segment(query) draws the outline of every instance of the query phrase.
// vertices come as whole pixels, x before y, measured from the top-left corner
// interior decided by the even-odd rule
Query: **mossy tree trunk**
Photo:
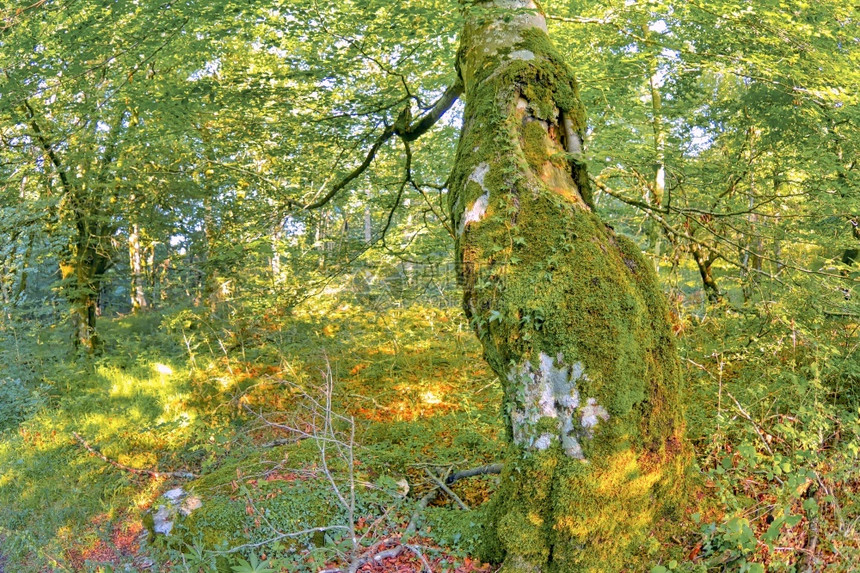
[[[117,229],[117,219],[114,205],[118,204],[119,188],[110,183],[121,137],[126,128],[127,110],[121,109],[117,114],[104,142],[97,142],[89,150],[85,145],[70,154],[79,158],[92,151],[86,163],[67,163],[59,150],[74,147],[70,141],[54,142],[40,123],[45,116],[38,114],[31,103],[25,100],[23,106],[34,138],[42,152],[45,164],[53,167],[62,195],[57,220],[67,225],[71,231],[68,244],[59,262],[59,267],[62,280],[61,290],[69,303],[75,348],[91,354],[100,348],[101,342],[96,330],[96,320],[98,312],[98,299],[105,273],[111,265],[112,239]],[[49,189],[53,195],[53,183],[49,183]],[[89,172],[87,178],[79,175]]]
[[[679,370],[665,302],[652,269],[633,243],[615,234],[594,212],[581,151],[586,122],[573,75],[550,43],[541,9],[530,0],[465,1],[466,22],[457,59],[467,108],[450,188],[450,207],[455,230],[458,271],[464,290],[464,309],[482,343],[486,358],[504,385],[504,410],[511,446],[499,490],[488,511],[486,557],[503,562],[505,572],[600,571],[641,570],[642,544],[658,518],[682,500],[689,455],[684,441]]]
[[[96,330],[98,298],[102,283],[102,278],[110,263],[109,257],[98,248],[88,231],[83,221],[77,239],[71,246],[70,256],[60,263],[63,290],[69,302],[71,319],[73,330],[73,342],[75,347],[87,353],[93,353],[99,349],[101,342]]]

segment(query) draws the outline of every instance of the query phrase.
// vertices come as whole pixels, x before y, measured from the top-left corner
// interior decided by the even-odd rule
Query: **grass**
[[[372,544],[398,539],[410,521],[421,498],[435,486],[426,471],[440,474],[500,461],[503,449],[499,388],[458,308],[422,304],[381,307],[334,294],[287,314],[270,308],[253,320],[236,321],[226,307],[219,314],[190,310],[101,321],[108,348],[103,358],[73,360],[57,351],[58,330],[42,333],[43,343],[2,359],[6,377],[0,389],[5,417],[0,431],[0,561],[8,572],[141,570],[151,563],[157,571],[227,571],[258,559],[281,571],[305,571],[348,562]],[[860,425],[852,375],[846,375],[857,329],[841,324],[793,336],[787,324],[769,323],[770,332],[751,346],[745,333],[763,329],[728,315],[689,323],[678,329],[692,398],[690,434],[696,445],[703,485],[698,506],[689,509],[684,538],[654,539],[662,556],[653,571],[849,571],[860,558],[860,479],[855,468],[860,454]],[[437,571],[487,571],[473,558],[480,529],[480,507],[496,488],[493,476],[458,481],[452,489],[473,511],[462,511],[444,494],[420,513],[420,536],[409,537],[417,552],[403,551],[390,564],[418,571],[424,559]],[[162,503],[161,493],[180,485],[201,498],[204,506],[179,523],[169,539],[147,534],[148,515]],[[188,470],[201,476],[193,481],[157,478],[121,470],[88,453],[71,435],[77,432],[110,459],[127,466],[161,471]],[[351,530],[362,542],[354,547],[345,532]],[[329,408],[320,408],[326,401],[328,383],[332,383]],[[286,431],[277,425],[293,427],[307,435]],[[335,526],[294,536],[296,531]]]
[[[355,506],[364,524],[377,520],[379,510],[392,513],[377,529],[379,535],[396,531],[412,510],[396,493],[396,482],[406,477],[415,493],[431,488],[423,467],[465,467],[494,461],[500,450],[496,416],[499,391],[479,357],[479,350],[455,309],[416,307],[373,313],[332,301],[329,307],[287,317],[246,334],[233,333],[228,325],[190,312],[164,317],[154,314],[103,322],[103,335],[111,343],[102,359],[56,362],[58,367],[44,371],[39,382],[45,393],[44,403],[31,416],[5,431],[0,439],[0,531],[5,537],[2,553],[23,572],[43,570],[95,570],[102,565],[139,567],[151,558],[165,571],[180,567],[188,551],[225,549],[225,544],[255,543],[273,536],[256,512],[268,514],[277,532],[322,526],[345,519],[320,468],[320,454],[313,439],[271,449],[257,446],[288,434],[263,423],[259,412],[271,421],[297,420],[296,395],[314,396],[329,366],[336,385],[334,409],[355,419],[357,481],[363,484]],[[71,435],[76,431],[108,458],[127,466],[161,471],[192,470],[203,477],[181,485],[202,495],[204,507],[189,518],[169,544],[146,537],[145,518],[160,502],[159,495],[179,482],[121,471],[85,451]],[[336,535],[316,542],[310,535],[267,552],[304,567],[339,555],[316,546],[337,543]],[[460,493],[473,502],[485,500],[489,487],[468,485]],[[219,566],[237,562],[221,557]],[[447,556],[454,567],[458,557]]]

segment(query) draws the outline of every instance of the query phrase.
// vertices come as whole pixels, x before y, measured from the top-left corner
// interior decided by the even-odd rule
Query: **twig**
[[[751,424],[754,430],[761,440],[768,453],[772,456],[774,455],[773,451],[761,431],[759,425],[744,409],[739,402],[730,392],[726,391],[726,394],[731,398],[738,410],[739,414]],[[784,484],[784,481],[774,474],[774,479],[781,484]]]
[[[732,400],[736,406],[741,416],[745,419],[750,422],[769,454],[773,456],[773,451],[759,428],[759,426],[744,409],[739,402],[730,392],[725,392]]]
[[[430,564],[421,552],[417,546],[413,546],[408,544],[403,544],[402,546],[411,551],[420,559],[423,565],[422,573],[426,571],[428,573],[432,573],[432,569]]]
[[[166,477],[171,478],[194,479],[197,477],[194,473],[188,472],[160,472],[151,470],[135,468],[122,464],[109,458],[92,446],[76,432],[72,432],[73,436],[88,452],[120,470],[140,475],[147,475],[157,478]]]
[[[345,526],[327,526],[325,527],[319,527],[311,528],[300,531],[288,533],[281,533],[275,537],[254,543],[250,543],[234,547],[228,550],[217,553],[221,554],[232,554],[247,549],[251,549],[261,547],[278,541],[282,539],[292,538],[319,532],[326,532],[332,530],[340,530],[349,529]]]

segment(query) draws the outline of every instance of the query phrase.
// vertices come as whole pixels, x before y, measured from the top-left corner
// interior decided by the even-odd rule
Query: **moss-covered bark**
[[[87,353],[92,353],[99,350],[101,342],[96,330],[97,306],[102,277],[109,264],[109,259],[90,242],[86,227],[82,226],[86,230],[80,233],[80,237],[87,237],[73,244],[70,255],[60,266],[63,290],[69,302],[73,334],[73,342],[75,347]]]
[[[458,269],[464,290],[464,308],[485,350],[485,356],[504,384],[505,414],[511,446],[500,489],[489,510],[487,557],[504,561],[507,572],[594,571],[637,570],[641,544],[659,516],[680,502],[687,463],[677,361],[666,306],[652,270],[633,243],[617,235],[595,215],[581,152],[586,122],[573,75],[551,45],[540,9],[530,0],[494,0],[469,4],[458,60],[467,108],[451,185],[450,207],[455,229]]]

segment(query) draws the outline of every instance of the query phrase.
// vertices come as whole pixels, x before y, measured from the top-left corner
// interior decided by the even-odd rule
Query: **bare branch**
[[[416,122],[404,126],[396,124],[385,128],[371,147],[361,164],[354,169],[332,187],[323,197],[304,206],[305,211],[319,208],[327,204],[343,189],[367,170],[379,150],[391,137],[396,135],[405,142],[411,142],[416,140],[430,129],[437,121],[441,119],[459,97],[463,89],[462,83],[459,79],[455,84],[448,88],[429,110]]]
[[[172,478],[193,479],[198,476],[190,472],[161,472],[150,470],[135,468],[122,464],[109,458],[92,446],[76,432],[72,432],[73,437],[91,454],[99,458],[118,469],[135,474],[142,474],[157,478],[165,477]]]

